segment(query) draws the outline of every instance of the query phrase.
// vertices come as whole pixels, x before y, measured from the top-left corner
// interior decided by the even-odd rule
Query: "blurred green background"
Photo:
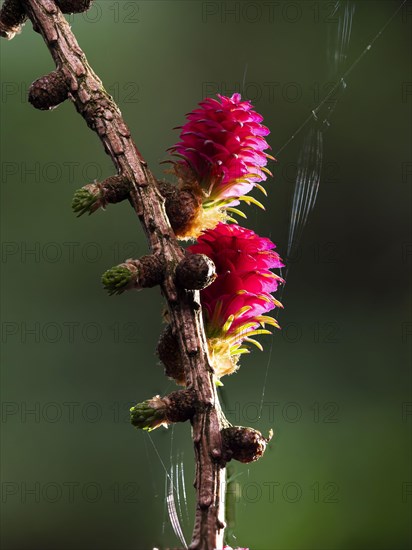
[[[228,542],[256,550],[403,550],[411,547],[412,480],[410,435],[412,416],[410,349],[412,334],[408,280],[412,252],[410,231],[411,167],[411,4],[407,2],[349,76],[324,138],[324,162],[318,200],[290,266],[279,321],[284,330],[261,340],[265,348],[243,359],[239,373],[227,379],[221,392],[229,420],[267,432],[272,426],[276,434],[262,461],[248,466],[234,465],[237,483],[235,525],[228,533]],[[7,550],[133,550],[179,546],[165,511],[165,469],[184,467],[189,518],[180,485],[181,523],[186,539],[190,540],[193,512],[193,457],[188,424],[147,434],[134,431],[127,421],[129,405],[175,388],[164,376],[154,352],[161,325],[162,300],[157,289],[109,298],[102,289],[99,275],[110,266],[148,252],[142,231],[128,204],[113,206],[90,217],[75,219],[70,207],[74,189],[114,172],[98,140],[68,102],[48,113],[36,111],[25,100],[30,82],[54,68],[42,39],[27,26],[11,43],[1,41],[2,341],[2,549]],[[339,35],[339,14],[348,4],[312,1],[292,2],[97,1],[89,13],[68,18],[92,66],[117,101],[140,149],[157,176],[162,176],[166,149],[177,140],[176,127],[201,98],[219,91],[227,95],[240,89],[264,116],[274,154],[281,149],[337,79],[333,72],[334,40]],[[249,206],[247,225],[274,240],[285,257],[297,159],[308,124],[277,156],[264,213]],[[355,2],[346,69],[353,63],[401,4],[397,1]]]

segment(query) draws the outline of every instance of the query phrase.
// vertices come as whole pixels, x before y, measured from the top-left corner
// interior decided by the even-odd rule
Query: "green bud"
[[[163,424],[163,425],[167,426],[166,413],[166,406],[158,395],[153,398],[145,401],[136,405],[130,409],[130,416],[132,425],[139,429],[142,429],[147,431],[151,431],[157,428]]]
[[[92,191],[92,186],[88,186],[77,190],[74,195],[72,203],[72,208],[74,213],[78,214],[77,218],[88,212],[90,216],[90,214],[97,210],[100,206],[99,202],[102,197],[102,191],[96,186]]]
[[[124,265],[119,265],[111,268],[105,272],[102,276],[102,282],[105,288],[110,295],[123,293],[127,288],[131,282],[134,276],[136,279],[136,274],[134,274]]]

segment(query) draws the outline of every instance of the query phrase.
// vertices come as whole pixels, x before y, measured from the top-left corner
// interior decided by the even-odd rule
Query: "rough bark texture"
[[[165,214],[164,201],[158,190],[155,179],[134,143],[117,106],[105,90],[100,80],[90,67],[69,26],[60,10],[52,0],[21,0],[35,29],[42,34],[58,69],[65,79],[69,92],[69,97],[90,128],[96,132],[114,163],[119,174],[132,182],[130,201],[143,226],[153,254],[159,254],[166,260],[167,266],[166,276],[161,288],[168,305],[171,323],[178,338],[186,380],[186,387],[196,392],[199,409],[192,421],[196,463],[195,485],[197,494],[197,507],[192,541],[189,548],[193,550],[212,550],[222,548],[224,527],[223,516],[223,496],[221,490],[224,474],[220,428],[220,408],[207,351],[198,292],[176,288],[174,281],[175,267],[184,257]]]

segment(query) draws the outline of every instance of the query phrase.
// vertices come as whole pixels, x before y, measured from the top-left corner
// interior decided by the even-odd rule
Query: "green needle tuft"
[[[110,295],[116,294],[120,294],[124,292],[131,281],[133,276],[132,272],[126,267],[120,265],[111,268],[105,272],[102,276],[102,282],[105,288]]]
[[[132,425],[139,429],[142,429],[147,431],[151,431],[163,424],[166,424],[165,411],[164,407],[158,408],[154,408],[155,403],[151,400],[147,400],[134,406],[130,410],[130,417]]]
[[[88,212],[89,215],[99,208],[99,204],[95,204],[101,199],[101,193],[93,193],[89,190],[85,188],[79,188],[75,193],[72,202],[72,209],[79,217],[84,214]]]

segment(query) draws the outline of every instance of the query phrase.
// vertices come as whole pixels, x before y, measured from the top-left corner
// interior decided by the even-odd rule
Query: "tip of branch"
[[[102,282],[105,289],[111,295],[116,294],[120,294],[127,290],[131,282],[133,277],[133,273],[123,264],[113,267],[105,272],[102,276]],[[134,278],[137,278],[135,273]]]
[[[72,204],[72,209],[75,214],[79,217],[86,213],[92,214],[95,211],[101,206],[100,201],[102,197],[102,194],[98,186],[94,184],[89,185],[81,188],[76,191],[73,197]]]
[[[167,427],[166,410],[166,405],[159,396],[156,396],[151,399],[138,404],[130,408],[130,418],[132,425],[139,429],[151,431],[163,425]]]

